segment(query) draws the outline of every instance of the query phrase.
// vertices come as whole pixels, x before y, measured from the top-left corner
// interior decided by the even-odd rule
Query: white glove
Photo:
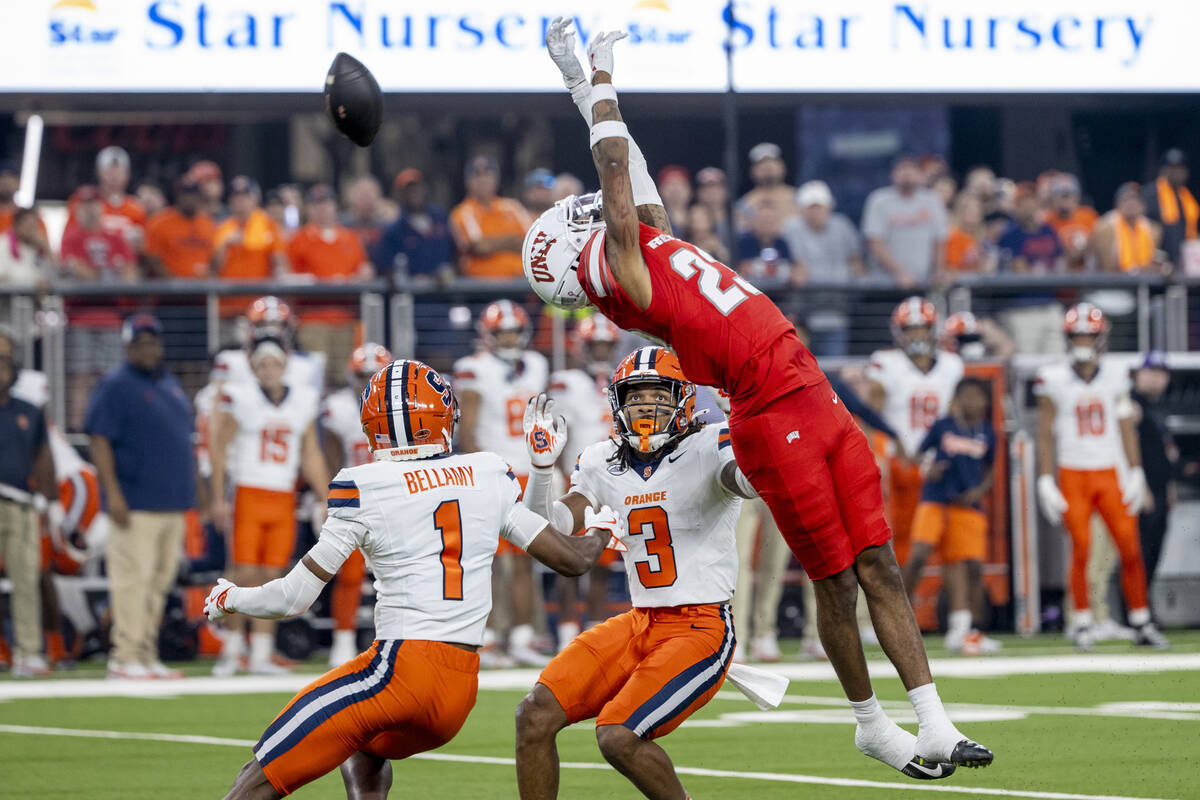
[[[622,538],[626,532],[624,518],[606,504],[599,511],[594,511],[589,507],[585,509],[584,526],[585,533],[595,529],[608,531],[611,537],[605,548],[621,552],[629,551]]]
[[[532,466],[543,469],[551,467],[555,464],[564,448],[568,438],[565,419],[561,416],[554,417],[555,400],[548,399],[546,393],[540,393],[528,401],[523,420],[523,426],[526,444]]]
[[[715,387],[711,387],[715,404],[727,417],[730,413],[731,409],[731,399],[729,394],[723,390]]]
[[[613,58],[612,49],[614,44],[621,39],[627,38],[628,34],[624,31],[600,32],[592,41],[588,48],[589,59],[593,74],[598,71],[606,72],[611,76],[613,72]]]
[[[559,16],[550,23],[546,33],[546,46],[551,57],[561,74],[566,88],[573,91],[579,86],[588,82],[582,65],[576,55],[575,38],[571,21]]]
[[[228,579],[220,578],[207,597],[203,610],[208,619],[214,622],[235,612],[233,608],[228,605],[230,590],[239,588]]]
[[[65,515],[63,507],[59,500],[55,500],[48,503],[46,510],[46,519],[51,539],[54,544],[56,549],[62,549],[64,544],[67,532],[62,529]]]
[[[1146,485],[1144,472],[1141,467],[1134,467],[1128,473],[1122,489],[1122,502],[1129,514],[1137,515],[1142,508],[1146,497]]]
[[[1065,498],[1059,489],[1052,475],[1046,474],[1038,477],[1036,484],[1037,493],[1043,514],[1051,521],[1055,523],[1060,523],[1068,505]]]

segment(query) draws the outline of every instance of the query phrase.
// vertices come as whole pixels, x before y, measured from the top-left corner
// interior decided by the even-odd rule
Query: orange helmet
[[[606,317],[600,314],[592,314],[579,322],[574,331],[575,338],[581,344],[589,344],[593,342],[617,342],[620,336],[620,329]]]
[[[933,348],[933,331],[937,321],[937,312],[932,302],[919,296],[910,296],[901,302],[894,310],[891,317],[891,330],[895,343],[911,356],[931,355]],[[928,330],[928,336],[915,338],[908,332],[914,328],[923,328]]]
[[[491,302],[484,309],[480,316],[477,325],[481,339],[486,348],[505,360],[517,360],[529,341],[531,326],[528,314],[520,305],[510,300],[503,299]],[[500,331],[518,330],[521,334],[520,343],[514,348],[497,348],[495,336]]]
[[[249,327],[249,342],[251,347],[258,341],[265,338],[275,339],[287,347],[291,346],[291,336],[294,325],[294,317],[288,304],[275,296],[264,296],[253,301],[246,311],[245,317]]]
[[[689,430],[695,411],[695,385],[686,378],[676,355],[665,347],[645,346],[629,354],[616,369],[608,389],[608,395],[615,426],[619,437],[640,453],[654,453]],[[626,398],[630,389],[645,384],[665,385],[670,394],[669,419],[659,429],[652,420],[631,421]],[[655,403],[655,417],[660,410]]]
[[[353,376],[365,375],[375,373],[394,360],[389,350],[382,345],[370,341],[354,349],[348,361],[348,372]]]
[[[958,312],[949,316],[943,324],[942,337],[942,347],[948,351],[957,353],[964,358],[974,360],[982,358],[986,353],[986,348],[982,341],[982,335],[979,324],[973,313],[969,312]]]
[[[363,392],[360,417],[369,445],[377,460],[407,460],[424,458],[451,452],[454,431],[459,418],[458,403],[450,386],[439,373],[420,361],[401,359],[388,364],[371,376]]]
[[[1079,362],[1088,362],[1096,360],[1105,349],[1109,327],[1109,323],[1102,311],[1091,303],[1081,302],[1068,309],[1064,316],[1064,332],[1068,340],[1070,352],[1073,360]],[[1071,338],[1077,335],[1092,335],[1097,338],[1089,345],[1078,345],[1070,344]]]

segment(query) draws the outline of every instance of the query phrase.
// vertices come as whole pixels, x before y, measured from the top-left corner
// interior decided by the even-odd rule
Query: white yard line
[[[1165,798],[1157,798],[1016,790],[979,787],[965,787],[943,784],[887,782],[781,773],[721,770],[676,766],[678,774],[707,777],[820,785],[854,788],[937,792],[952,794],[1029,798],[1036,800],[1169,800]],[[66,736],[91,738],[135,740],[225,746],[248,748],[254,745],[254,741],[206,736],[77,729],[12,725],[0,725],[0,734]],[[423,760],[508,766],[516,766],[513,758],[461,755],[445,753],[422,753],[411,758]],[[562,762],[560,766],[567,769],[610,770],[609,764],[593,762]]]

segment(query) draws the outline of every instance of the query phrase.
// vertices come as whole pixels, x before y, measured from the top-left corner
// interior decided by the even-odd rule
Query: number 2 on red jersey
[[[698,249],[680,248],[669,257],[670,266],[685,279],[689,279],[698,272],[700,276],[697,283],[701,295],[723,315],[727,316],[751,295],[762,294],[748,282],[709,256]],[[723,277],[729,277],[733,283],[722,290],[721,283]]]

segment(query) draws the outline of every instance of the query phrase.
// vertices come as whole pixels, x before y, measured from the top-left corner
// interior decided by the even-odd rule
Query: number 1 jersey
[[[793,390],[825,380],[812,354],[799,340],[792,325],[769,298],[731,270],[700,249],[648,225],[640,224],[641,251],[653,285],[650,308],[642,311],[619,286],[606,260],[604,230],[593,235],[581,253],[578,271],[580,281],[592,305],[621,328],[644,334],[674,349],[685,374],[694,383],[719,387],[730,395],[734,415],[753,412]]]

